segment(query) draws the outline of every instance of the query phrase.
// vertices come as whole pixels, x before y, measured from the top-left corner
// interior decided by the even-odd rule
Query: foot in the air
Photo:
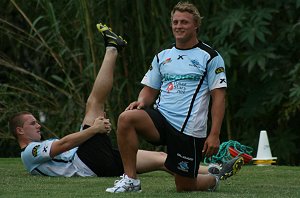
[[[121,51],[127,44],[126,40],[125,40],[120,36],[119,36],[113,32],[112,32],[111,28],[108,27],[104,24],[100,23],[96,25],[96,26],[98,30],[102,35],[104,39],[105,45],[106,47],[110,46],[111,47],[116,47],[118,51]]]

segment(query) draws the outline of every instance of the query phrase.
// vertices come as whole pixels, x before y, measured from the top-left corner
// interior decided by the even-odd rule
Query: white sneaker
[[[123,179],[119,180],[116,180],[114,184],[114,187],[108,188],[107,187],[106,192],[114,193],[131,192],[141,192],[141,184],[139,179],[133,179],[128,177],[128,176],[124,174],[120,177]]]

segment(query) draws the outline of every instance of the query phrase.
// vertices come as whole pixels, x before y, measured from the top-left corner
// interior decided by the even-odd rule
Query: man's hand
[[[130,110],[137,109],[141,109],[145,107],[145,106],[144,102],[140,101],[135,101],[131,103],[130,103],[126,109],[125,110],[125,111]]]
[[[220,142],[219,137],[218,135],[214,135],[210,134],[207,138],[204,144],[204,146],[202,152],[203,157],[210,157],[214,154],[217,154],[219,149]]]
[[[154,102],[156,98],[159,93],[159,90],[151,88],[152,87],[144,86],[140,93],[139,94],[138,100],[131,103],[128,106],[125,110],[126,111],[136,109],[141,109],[145,108],[149,106]]]
[[[110,119],[107,119],[103,117],[100,117],[96,118],[94,122],[92,127],[99,133],[110,133],[111,129],[111,124],[109,120]]]

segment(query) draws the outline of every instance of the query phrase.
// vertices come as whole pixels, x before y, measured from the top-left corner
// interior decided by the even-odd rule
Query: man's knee
[[[127,130],[125,130],[133,126],[133,119],[132,114],[127,111],[125,111],[121,113],[118,118],[118,125],[117,123],[118,129],[118,133],[122,133],[124,131],[126,134]]]
[[[104,112],[104,103],[92,95],[90,95],[87,100],[86,103],[86,111],[93,111],[100,112]]]
[[[125,111],[121,113],[118,118],[118,125],[121,124],[126,124],[131,122],[131,118],[130,113],[129,113],[126,111]]]
[[[119,115],[118,122],[122,124],[123,123],[127,124],[128,123],[134,124],[135,123],[140,122],[143,116],[144,111],[140,110],[127,110],[129,111],[124,111]]]

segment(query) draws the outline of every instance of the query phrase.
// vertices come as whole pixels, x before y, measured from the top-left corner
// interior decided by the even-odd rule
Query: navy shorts
[[[111,141],[108,135],[104,134],[97,134],[92,137],[78,147],[77,154],[78,156],[84,164],[88,166],[98,177],[106,177],[119,176],[124,173],[123,166],[121,158],[119,151],[113,148]],[[83,129],[90,127],[84,124]]]
[[[202,150],[205,142],[205,138],[198,138],[190,136],[180,132],[170,125],[163,115],[161,115],[159,111],[154,109],[145,109],[145,110],[151,118],[158,131],[160,135],[160,142],[149,142],[155,145],[166,145],[168,154],[165,163],[166,168],[176,174],[187,177],[196,178],[198,174],[199,165],[202,159]]]

